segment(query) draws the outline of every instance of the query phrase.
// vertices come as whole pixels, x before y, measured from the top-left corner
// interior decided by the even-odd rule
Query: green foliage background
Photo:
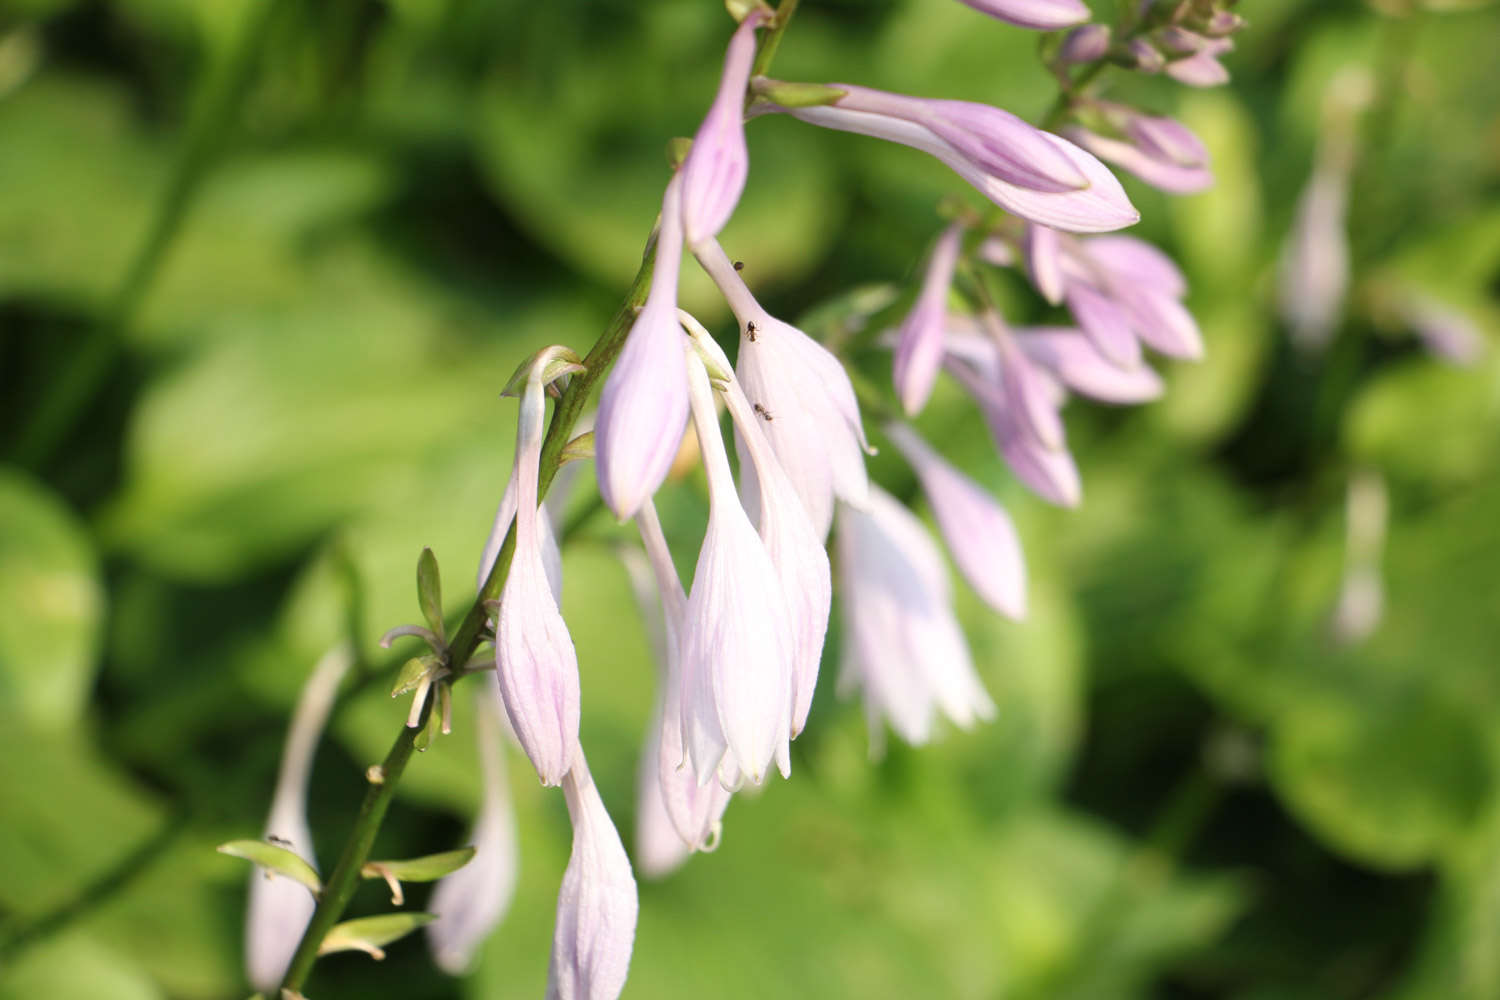
[[[1218,187],[1172,202],[1131,183],[1147,235],[1182,261],[1209,349],[1203,364],[1171,366],[1166,399],[1128,414],[1075,404],[1067,418],[1087,494],[1079,512],[1049,510],[1008,478],[959,393],[945,388],[921,423],[948,453],[1005,499],[1021,527],[1031,575],[1031,620],[1010,625],[963,594],[961,610],[999,720],[871,763],[861,712],[821,691],[790,780],[732,805],[722,849],[643,891],[629,997],[1500,998],[1500,351],[1494,341],[1500,283],[1500,12],[1490,8],[1384,16],[1355,1],[1249,0],[1231,87],[1200,93],[1122,77],[1116,93],[1187,120],[1212,147]],[[27,455],[27,431],[108,311],[213,89],[229,79],[235,40],[261,0],[3,0],[0,10],[0,446],[0,690],[0,998],[208,999],[244,996],[239,952],[246,869],[212,845],[261,832],[289,707],[313,662],[351,630],[372,665],[378,633],[416,616],[411,569],[423,545],[438,553],[455,614],[512,459],[515,407],[496,395],[520,358],[544,343],[590,344],[633,274],[666,177],[665,141],[693,130],[715,83],[729,22],[716,0],[333,0],[279,4],[235,122],[226,122],[183,228],[111,349],[109,375],[57,447]],[[776,119],[751,125],[752,181],[723,241],[777,314],[792,317],[857,284],[910,281],[957,179],[912,152]],[[776,73],[991,101],[1035,118],[1055,94],[1028,35],[947,0],[804,0]],[[1371,70],[1380,96],[1364,122],[1350,219],[1356,274],[1347,321],[1324,356],[1293,352],[1274,315],[1275,262],[1311,163],[1325,85],[1348,64]],[[309,987],[312,997],[538,997],[570,831],[563,805],[512,755],[524,866],[514,906],[469,979],[442,978],[413,937],[378,967],[360,955],[325,959]],[[613,545],[629,533],[594,518],[567,551],[565,610],[583,663],[585,745],[609,807],[630,843],[637,754],[655,674]],[[461,846],[478,791],[465,686],[455,732],[413,763],[376,852],[392,858]],[[1391,497],[1386,619],[1365,643],[1340,647],[1327,627],[1341,579],[1344,487],[1356,468],[1384,474]],[[339,710],[317,763],[310,817],[326,870],[357,808],[364,768],[381,756],[405,714],[379,677]],[[1432,361],[1380,304],[1406,288],[1461,306],[1491,334],[1489,352],[1468,370]],[[687,481],[663,497],[673,544],[690,560],[705,512],[700,490]],[[716,330],[728,315],[695,275],[684,298]],[[897,492],[915,493],[909,474],[886,454],[871,466]],[[1009,307],[1018,321],[1045,315],[1017,284]],[[387,908],[373,883],[356,900],[357,915]]]

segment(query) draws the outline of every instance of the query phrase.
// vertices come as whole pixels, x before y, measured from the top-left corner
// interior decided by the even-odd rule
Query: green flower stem
[[[369,858],[377,833],[433,704],[428,698],[418,728],[403,727],[380,767],[381,781],[370,785],[358,816],[287,971],[282,988],[300,993],[318,956],[318,950],[330,929],[339,922],[360,882],[360,871]],[[585,359],[586,372],[575,375],[554,409],[543,445],[540,463],[539,496],[544,498],[559,467],[562,449],[572,437],[574,428],[595,387],[614,362],[646,297],[655,260],[655,243],[653,239],[627,297]],[[498,598],[515,552],[514,523],[497,560],[480,593],[458,629],[449,648],[450,663],[464,664],[473,656],[481,642],[487,617],[486,602]]]
[[[768,73],[782,38],[797,8],[799,0],[781,0],[770,28],[761,42],[751,72],[752,79]]]
[[[124,332],[133,321],[185,219],[238,114],[278,13],[287,0],[266,0],[253,6],[223,70],[211,82],[175,164],[150,226],[115,293],[109,299],[99,319],[69,352],[62,371],[53,379],[35,414],[27,422],[16,445],[15,460],[32,469],[46,461],[76,422],[81,412],[109,375],[120,354]]]
[[[316,960],[324,937],[341,918],[360,881],[360,871],[366,863],[389,804],[431,710],[431,698],[424,707],[418,728],[404,727],[380,767],[381,781],[371,784],[354,825],[289,966],[281,988],[300,994]],[[657,245],[654,233],[643,256],[643,262],[622,304],[583,361],[586,371],[573,376],[553,412],[541,450],[538,495],[544,499],[561,464],[562,451],[573,436],[575,427],[594,390],[615,361],[648,294]],[[451,664],[463,665],[471,659],[485,637],[485,627],[490,614],[486,605],[499,597],[515,553],[515,527],[512,523],[497,559],[477,598],[454,633],[448,652]],[[756,61],[757,72],[764,73],[797,4],[797,0],[782,0],[773,29],[763,40]]]

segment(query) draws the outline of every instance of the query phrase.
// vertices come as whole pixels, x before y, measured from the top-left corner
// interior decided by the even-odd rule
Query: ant
[[[773,421],[773,415],[759,402],[753,404],[753,410],[768,422]]]

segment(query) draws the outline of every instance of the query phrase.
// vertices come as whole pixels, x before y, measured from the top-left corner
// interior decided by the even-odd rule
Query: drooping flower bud
[[[324,655],[303,687],[288,733],[266,828],[266,839],[278,843],[314,865],[316,856],[306,816],[308,782],[315,751],[341,681],[354,660],[350,648],[341,644]],[[271,995],[278,988],[317,904],[307,887],[287,877],[275,877],[256,868],[251,875],[245,937],[246,976],[256,989]]]
[[[549,584],[545,566],[538,492],[539,468],[545,410],[543,373],[557,348],[541,352],[531,367],[522,390],[513,478],[518,483],[514,557],[501,597],[495,641],[497,670],[503,702],[514,733],[545,785],[555,786],[563,780],[579,737],[580,689],[576,652]]]
[[[726,787],[736,787],[742,778],[759,785],[773,760],[784,776],[789,775],[790,722],[792,713],[794,640],[785,600],[773,563],[759,535],[741,507],[720,433],[711,388],[702,364],[694,353],[688,362],[690,399],[710,492],[710,516],[689,595],[682,640],[684,738],[699,782],[705,784],[716,771]]]
[[[857,506],[862,503],[868,480],[863,459],[867,447],[852,383],[839,360],[800,330],[770,316],[753,297],[717,242],[699,250],[698,259],[730,304],[742,328],[736,371],[747,396],[772,416],[762,427],[820,538],[827,537],[835,497]]]
[[[682,347],[684,341],[676,318],[676,299],[682,247],[679,176],[669,183],[664,197],[657,242],[655,267],[648,296],[602,389],[595,433],[597,479],[602,498],[619,519],[627,519],[657,490],[668,473],[685,429],[688,406]]]
[[[722,392],[735,427],[742,457],[748,455],[750,462],[742,462],[742,480],[753,478],[756,494],[755,521],[785,598],[793,643],[791,737],[801,733],[813,700],[831,605],[831,573],[822,537],[815,529],[762,428],[776,419],[771,409],[751,401],[735,377],[729,361],[705,329],[684,312],[684,325]],[[747,468],[753,471],[753,477],[744,475]]]
[[[758,8],[749,13],[734,34],[729,45],[719,89],[713,103],[698,130],[680,172],[683,230],[689,247],[695,247],[703,241],[717,236],[731,216],[743,191],[748,171],[748,155],[744,133],[743,104],[756,48],[755,31],[765,13]]]
[[[1121,117],[1126,139],[1111,138],[1077,126],[1069,126],[1063,130],[1067,138],[1096,155],[1130,172],[1154,187],[1172,194],[1193,194],[1213,185],[1213,174],[1209,168],[1207,151],[1191,131],[1172,119],[1132,114]]]
[[[589,772],[581,748],[574,744],[575,753],[562,785],[573,828],[572,852],[560,886],[546,1000],[612,1000],[619,996],[627,979],[638,914],[638,894],[628,857]]]
[[[1107,54],[1112,36],[1112,29],[1106,24],[1091,23],[1079,26],[1068,33],[1064,38],[1058,50],[1057,59],[1062,65],[1070,65],[1095,62],[1101,59]]]
[[[1020,27],[1043,31],[1056,30],[1085,22],[1092,16],[1089,10],[1080,0],[960,0],[966,5],[1005,22]]]
[[[839,690],[863,689],[872,749],[878,749],[883,741],[883,718],[910,744],[923,744],[930,739],[938,711],[963,728],[993,716],[995,708],[974,671],[966,641],[953,612],[946,565],[920,521],[900,503],[872,484],[866,510],[843,507],[836,532],[844,638]]]
[[[498,679],[492,674],[484,680],[485,690],[478,690],[476,734],[480,760],[481,806],[470,837],[476,853],[469,863],[439,881],[426,908],[438,918],[426,928],[429,948],[438,967],[452,975],[462,975],[473,963],[475,954],[508,910],[515,889],[519,866],[516,826],[504,761],[505,726],[501,719]]]
[[[1138,71],[1152,74],[1161,72],[1166,67],[1166,60],[1162,53],[1150,44],[1146,39],[1137,37],[1126,44],[1127,50],[1134,61],[1135,67]]]
[[[481,591],[497,560],[517,510],[517,479],[513,474],[508,480],[482,553],[476,580],[476,591]],[[544,506],[539,522],[544,563],[550,588],[556,602],[561,603],[561,556],[551,519]],[[559,483],[554,480],[554,493]]]
[[[916,472],[948,548],[963,576],[986,603],[1011,619],[1022,620],[1026,615],[1026,569],[1019,538],[1007,511],[986,491],[951,465],[907,425],[892,422],[885,431]]]
[[[929,260],[922,287],[916,302],[900,328],[894,359],[893,377],[898,397],[907,415],[918,414],[929,398],[942,362],[944,330],[947,317],[947,299],[958,259],[963,231],[961,225],[953,224],[948,227],[939,238]]]

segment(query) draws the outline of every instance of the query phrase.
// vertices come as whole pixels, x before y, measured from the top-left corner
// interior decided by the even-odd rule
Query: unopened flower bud
[[[1067,65],[1095,62],[1104,57],[1108,51],[1113,31],[1108,25],[1092,23],[1077,27],[1066,35],[1059,48],[1057,58],[1060,63]]]

